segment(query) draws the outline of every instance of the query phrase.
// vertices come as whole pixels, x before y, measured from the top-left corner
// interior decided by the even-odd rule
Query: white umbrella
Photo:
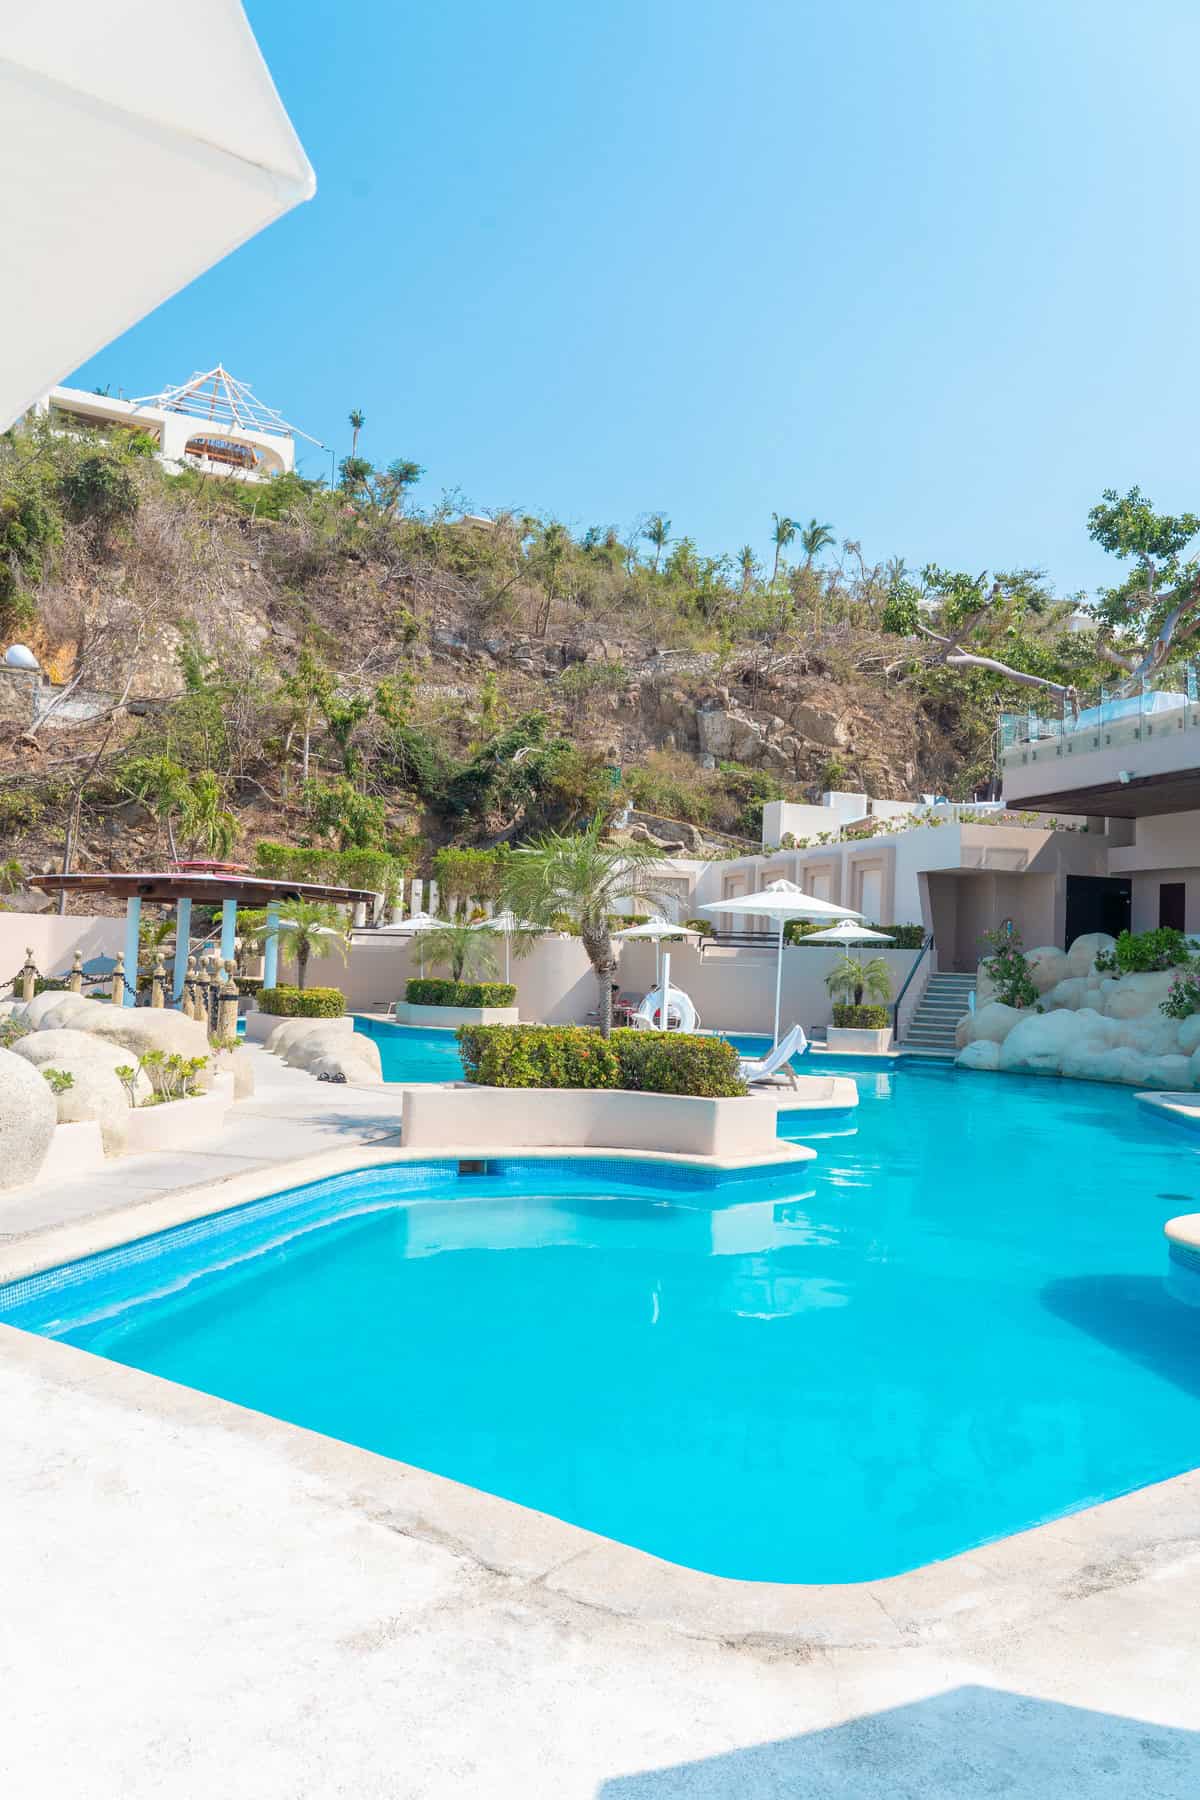
[[[822,943],[847,945],[872,942],[893,943],[893,939],[886,934],[853,924],[850,920],[845,920],[834,926],[804,935],[803,943]]]
[[[777,972],[775,1001],[774,1044],[779,1043],[781,989],[785,924],[792,919],[811,918],[862,919],[862,914],[852,909],[821,900],[807,894],[796,884],[783,878],[767,884],[765,888],[754,894],[730,896],[720,901],[703,905],[700,911],[764,915],[778,920]]]
[[[5,249],[4,331],[0,335],[0,428],[7,428],[35,399],[172,294],[315,191],[315,179],[238,0],[54,0],[54,4],[5,7],[0,74],[0,237]]]
[[[424,931],[435,929],[445,925],[447,921],[437,918],[422,911],[411,915],[406,919],[384,926],[374,928],[372,936],[386,935],[412,936]]]
[[[657,915],[640,924],[622,928],[612,933],[613,938],[627,940],[654,940],[656,947],[656,987],[661,975],[661,943],[664,939],[679,938],[697,938],[702,934]]]
[[[505,910],[493,916],[476,922],[468,928],[481,931],[486,930],[503,934],[505,943],[505,981],[508,982],[510,977],[510,948],[512,935],[540,932],[546,927],[519,920],[510,910]]]

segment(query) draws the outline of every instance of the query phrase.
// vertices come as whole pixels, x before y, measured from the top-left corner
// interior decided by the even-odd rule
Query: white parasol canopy
[[[372,933],[373,936],[385,935],[412,936],[422,932],[443,927],[447,924],[446,920],[437,918],[421,910],[400,921],[384,926],[376,927]]]
[[[544,931],[545,927],[517,919],[511,910],[505,910],[493,916],[478,921],[469,928],[503,934],[505,942],[505,982],[510,980],[511,936]]]
[[[44,392],[191,280],[315,191],[315,176],[270,77],[239,0],[55,0],[43,6],[6,7],[0,58],[0,231],[7,273],[0,338],[0,428],[6,428]]]
[[[848,945],[873,942],[892,943],[893,939],[888,935],[854,923],[848,919],[834,926],[806,934],[803,940],[805,944],[818,943]]]
[[[777,968],[773,1043],[777,1045],[780,1037],[780,1008],[785,924],[792,919],[834,918],[844,920],[861,920],[862,914],[852,909],[821,900],[807,894],[794,882],[778,878],[756,893],[748,895],[732,895],[720,901],[703,905],[700,910],[706,912],[765,915],[778,921]]]
[[[613,938],[628,940],[653,940],[656,945],[656,989],[661,980],[661,940],[676,938],[692,939],[700,937],[700,933],[681,925],[671,922],[660,916],[655,916],[642,923],[617,930],[612,933]]]

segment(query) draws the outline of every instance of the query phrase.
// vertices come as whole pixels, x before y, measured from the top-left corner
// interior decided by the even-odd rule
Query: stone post
[[[236,1044],[239,992],[234,976],[232,963],[226,963],[224,973],[224,979],[220,986],[218,1003],[216,1037],[223,1043]]]
[[[125,997],[125,964],[123,951],[118,950],[112,977],[111,998],[114,1005],[123,1005]]]
[[[204,1023],[210,1036],[216,1033],[221,981],[221,961],[217,951],[212,951],[209,957],[209,966]]]
[[[164,988],[166,976],[164,957],[160,949],[156,955],[152,973],[150,1003],[151,1007],[161,1009],[164,1005]]]
[[[197,1016],[196,1007],[196,995],[198,980],[197,960],[194,954],[188,954],[181,999],[182,1010],[185,1016],[193,1019]]]
[[[82,951],[77,947],[74,953],[72,968],[68,980],[68,991],[79,995],[82,991],[83,978],[82,965]]]
[[[27,947],[25,963],[21,971],[22,998],[25,1003],[29,1002],[35,997],[37,972],[33,959],[33,947]]]

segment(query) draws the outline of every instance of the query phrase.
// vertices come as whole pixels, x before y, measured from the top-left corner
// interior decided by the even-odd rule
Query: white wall
[[[27,947],[31,947],[38,972],[44,976],[57,977],[69,974],[76,948],[80,948],[84,962],[101,955],[114,956],[123,947],[125,926],[123,919],[92,915],[25,914],[0,912],[0,984],[6,983],[23,966]]]
[[[705,1028],[768,1033],[773,1027],[777,955],[771,950],[706,950],[678,944],[671,946],[671,986],[684,989],[696,1005]],[[837,947],[784,946],[781,1015],[785,1027],[797,1021],[807,1028],[829,1024],[833,1006],[824,984],[826,975],[843,954]],[[653,943],[627,943],[621,954],[617,976],[622,992],[640,997],[654,984],[655,964]],[[880,952],[892,971],[893,996],[897,995],[919,952],[864,945],[864,958]]]

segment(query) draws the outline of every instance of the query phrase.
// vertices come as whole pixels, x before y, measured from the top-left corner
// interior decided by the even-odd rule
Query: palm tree
[[[670,539],[671,521],[659,513],[651,517],[644,529],[642,534],[645,539],[654,545],[653,569],[657,574],[661,552]]]
[[[287,916],[279,920],[275,929],[285,955],[293,957],[297,967],[297,985],[301,990],[305,987],[309,961],[313,957],[322,958],[331,953],[338,953],[344,963],[348,958],[350,940],[350,926],[346,914],[331,903],[287,902]],[[251,909],[238,914],[238,928],[260,945],[268,933],[269,921],[266,909]]]
[[[165,826],[171,861],[178,860],[174,828],[175,819],[184,809],[190,793],[191,781],[187,771],[167,755],[132,758],[123,771],[122,784],[127,792],[150,811],[161,826]]]
[[[564,916],[579,925],[581,939],[598,981],[600,1030],[607,1038],[612,1028],[612,977],[616,964],[609,916],[623,899],[665,904],[667,896],[655,888],[654,875],[663,854],[654,845],[632,842],[618,844],[604,840],[604,821],[598,813],[584,832],[574,836],[552,832],[512,852],[502,880],[502,900],[521,920],[550,929]]]
[[[752,587],[757,566],[757,560],[753,547],[748,544],[741,546],[737,559],[741,575],[741,587],[744,594]]]
[[[214,772],[206,770],[188,777],[186,790],[178,809],[180,830],[193,856],[202,850],[210,857],[219,858],[227,857],[237,838],[237,821],[234,814],[226,807],[224,785]]]
[[[356,458],[359,433],[365,424],[365,414],[359,409],[355,408],[350,411],[348,417],[353,433],[352,441],[351,458]]]
[[[852,956],[847,952],[826,976],[825,984],[831,996],[851,1001],[855,1006],[863,1005],[864,994],[873,1002],[884,1003],[891,998],[892,982],[890,969],[882,957],[877,956],[865,961]]]
[[[434,968],[448,968],[453,981],[462,981],[469,974],[472,979],[480,980],[494,977],[497,971],[494,941],[497,934],[464,923],[450,922],[432,927],[416,935],[411,942],[422,963]]]
[[[817,555],[836,540],[832,525],[811,519],[807,528],[800,532],[801,543],[805,553],[805,567],[809,568]]]
[[[774,521],[773,536],[775,548],[772,582],[777,578],[781,553],[795,538],[797,530],[797,523],[788,516],[771,513]]]

